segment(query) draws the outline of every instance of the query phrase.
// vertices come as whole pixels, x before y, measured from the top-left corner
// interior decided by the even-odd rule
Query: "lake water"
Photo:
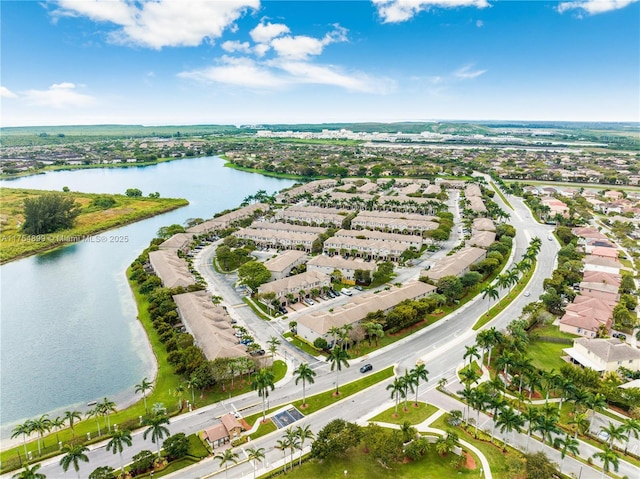
[[[1,437],[5,438],[14,423],[46,413],[55,415],[68,408],[86,409],[87,402],[108,397],[122,405],[133,398],[135,385],[145,376],[151,378],[155,373],[155,362],[142,327],[136,319],[136,306],[126,280],[125,269],[149,243],[161,226],[184,222],[190,218],[211,218],[215,212],[238,206],[245,197],[261,189],[270,193],[292,185],[293,181],[266,177],[223,167],[224,161],[216,156],[169,162],[147,167],[98,169],[55,172],[0,182],[0,186],[29,188],[61,191],[65,185],[73,191],[108,193],[123,193],[128,188],[140,188],[144,195],[157,191],[164,197],[187,198],[189,206],[114,230],[105,235],[128,236],[127,243],[82,242],[51,252],[9,263],[0,267],[0,411]]]

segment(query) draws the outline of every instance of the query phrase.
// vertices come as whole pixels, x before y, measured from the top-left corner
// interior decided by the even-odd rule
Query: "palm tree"
[[[405,374],[401,378],[404,391],[403,397],[404,399],[404,411],[407,412],[407,400],[409,391],[414,392],[415,378],[411,375],[409,371],[405,369]]]
[[[16,425],[12,431],[11,439],[12,439],[20,435],[24,436],[23,437],[23,442],[25,457],[26,460],[27,456],[27,449],[26,440],[29,435],[34,431],[33,425],[33,421],[28,420],[23,423]]]
[[[290,427],[284,431],[285,437],[285,441],[290,451],[290,458],[291,468],[293,468],[293,458],[294,450],[300,448],[300,441],[294,430]]]
[[[410,374],[413,376],[415,387],[416,396],[415,403],[416,407],[418,404],[418,390],[421,379],[425,382],[428,382],[428,376],[429,372],[424,364],[418,364],[416,367],[410,370]]]
[[[237,464],[239,458],[238,454],[234,452],[230,449],[226,449],[225,451],[214,456],[214,459],[220,461],[220,467],[225,466],[225,477],[228,477],[228,466],[230,462]]]
[[[191,390],[192,398],[191,404],[195,406],[195,389],[199,387],[200,383],[199,379],[194,375],[193,374],[190,378],[185,381],[186,387]]]
[[[400,397],[404,394],[404,385],[402,379],[399,377],[395,377],[394,381],[386,387],[387,390],[391,390],[391,398],[394,399],[395,397],[395,414],[398,415],[398,409]]]
[[[473,345],[469,346],[465,346],[466,351],[463,357],[464,360],[469,359],[469,367],[470,367],[474,357],[478,359],[480,358],[480,354],[479,354],[477,345]]]
[[[560,377],[556,384],[557,387],[560,391],[560,398],[559,409],[562,410],[563,401],[566,400],[573,395],[576,390],[575,386],[572,379],[568,378]]]
[[[271,336],[267,342],[269,346],[268,345],[268,349],[271,354],[272,362],[274,357],[274,356],[278,349],[278,347],[281,343],[281,342],[277,337],[273,336]]]
[[[162,414],[157,414],[150,418],[147,418],[143,424],[149,427],[143,432],[143,439],[146,440],[148,435],[151,434],[152,443],[156,444],[158,457],[160,457],[160,441],[166,436],[170,435],[169,429],[165,426],[170,424],[169,418]]]
[[[602,473],[601,477],[604,478],[605,477],[605,473],[609,472],[612,465],[614,470],[617,473],[619,465],[619,458],[615,452],[606,445],[604,450],[596,452],[591,456],[601,460],[603,464]]]
[[[64,418],[58,416],[50,422],[51,429],[55,429],[56,435],[56,442],[60,443],[59,436],[59,431],[65,426],[65,422]]]
[[[501,395],[496,395],[489,400],[489,407],[491,407],[493,419],[492,424],[492,429],[491,436],[494,437],[495,435],[495,429],[500,412],[504,410],[508,403],[505,398]]]
[[[509,366],[513,366],[515,362],[515,355],[508,350],[504,350],[500,356],[497,360],[496,365],[498,369],[502,369],[504,373],[506,384],[510,383],[509,378],[508,372]]]
[[[295,384],[297,385],[300,380],[302,380],[303,394],[302,407],[306,406],[306,381],[313,385],[316,372],[306,363],[301,363],[299,367],[294,370]]]
[[[341,328],[337,326],[332,326],[327,332],[328,334],[332,336],[333,340],[332,344],[332,348],[336,346],[341,333]]]
[[[608,426],[601,427],[601,431],[607,433],[609,440],[609,447],[612,448],[614,447],[614,441],[622,442],[624,440],[628,440],[628,436],[625,435],[625,428],[623,424],[619,425],[619,426],[612,422],[610,420]]]
[[[472,408],[476,410],[477,416],[476,415],[475,433],[475,437],[477,437],[479,421],[479,415],[481,410],[482,410],[489,399],[489,396],[480,389],[476,388],[471,390],[472,392],[470,397],[469,402]]]
[[[46,476],[42,473],[36,472],[41,468],[42,464],[35,464],[29,468],[29,465],[24,465],[25,469],[13,475],[11,479],[46,479]]]
[[[528,452],[529,441],[531,436],[532,431],[536,428],[536,425],[541,414],[540,410],[536,407],[530,404],[526,406],[526,407],[522,415],[527,424],[527,434],[526,451]]]
[[[339,373],[343,365],[348,368],[350,366],[348,360],[350,357],[348,352],[334,346],[329,355],[327,359],[331,364],[331,371],[336,370],[336,390],[335,392],[336,396],[339,395]]]
[[[481,366],[485,363],[485,354],[489,348],[491,339],[490,338],[491,334],[490,330],[483,330],[478,333],[476,337],[476,346],[482,350]]]
[[[486,331],[491,334],[488,334],[488,341],[489,351],[488,355],[487,366],[490,367],[491,363],[491,357],[493,348],[497,345],[502,343],[504,339],[504,336],[502,332],[498,330],[494,327],[493,327]]]
[[[107,444],[106,449],[108,451],[113,450],[113,454],[119,453],[120,459],[121,469],[121,473],[124,477],[124,464],[122,454],[125,445],[131,448],[132,444],[132,439],[131,432],[126,429],[121,430],[114,431],[114,432],[110,440]]]
[[[559,448],[561,456],[560,472],[562,475],[562,467],[565,456],[569,453],[575,456],[579,453],[579,441],[566,434],[565,438],[557,437],[554,441],[554,447]]]
[[[505,274],[507,285],[509,289],[510,292],[512,288],[512,287],[516,285],[518,283],[519,279],[519,274],[517,270],[513,269],[512,269],[505,273]]]
[[[253,475],[254,479],[256,478],[256,461],[262,462],[263,459],[265,459],[265,448],[248,448],[246,449],[248,460],[253,461]]]
[[[101,432],[99,420],[100,412],[98,405],[97,405],[93,408],[88,410],[85,414],[87,418],[91,417],[95,418],[98,430],[98,436],[101,436]]]
[[[344,324],[340,330],[340,339],[341,345],[343,349],[347,349],[349,336],[351,331],[353,330],[353,326],[350,324]]]
[[[464,389],[462,390],[457,392],[457,394],[461,396],[465,401],[466,405],[466,421],[468,424],[470,420],[469,418],[470,414],[469,413],[470,403],[472,402],[473,398],[473,394],[474,389],[471,388],[469,384],[466,384]]]
[[[605,409],[607,407],[607,403],[606,399],[604,395],[600,393],[595,394],[590,396],[587,401],[587,405],[592,411],[592,416],[590,422],[590,430],[593,425],[593,421],[595,418],[597,411]]]
[[[286,452],[289,446],[287,441],[286,440],[278,439],[276,442],[275,448],[283,452],[284,461],[283,462],[283,469],[285,473],[287,469]]]
[[[107,428],[110,432],[110,414],[116,411],[115,403],[109,399],[110,398],[105,397],[102,402],[97,404],[101,414],[106,415],[106,420]]]
[[[487,313],[489,312],[491,301],[499,298],[499,290],[494,286],[490,284],[487,284],[481,291],[482,295],[482,299],[489,298],[488,306],[487,309]]]
[[[303,426],[298,426],[295,431],[296,435],[300,440],[300,448],[299,465],[301,465],[302,450],[303,450],[306,439],[313,440],[315,436],[309,425],[305,425]]]
[[[580,432],[584,434],[589,428],[589,422],[585,413],[576,413],[567,423],[575,426],[575,431],[574,436],[577,440],[578,435]]]
[[[524,424],[524,419],[520,415],[516,413],[514,409],[509,407],[501,411],[498,417],[497,423],[500,427],[500,432],[504,434],[506,432],[507,434],[513,431],[518,431],[520,427]],[[506,439],[504,442],[506,443]],[[512,440],[513,443],[513,437]]]
[[[557,425],[559,418],[559,413],[553,414],[543,414],[538,418],[535,429],[541,433],[543,443],[544,443],[548,435],[551,442],[551,433],[559,434],[560,430]]]
[[[64,417],[66,421],[68,421],[70,427],[72,431],[73,436],[75,437],[74,424],[76,420],[80,421],[82,418],[81,413],[78,411],[68,411],[68,410],[64,412]]]
[[[640,434],[640,420],[631,418],[625,420],[623,424],[624,430],[626,434],[626,441],[624,453],[627,454],[627,452],[629,441],[632,436],[636,439],[638,439]]]
[[[264,368],[262,368],[256,375],[251,385],[252,390],[257,390],[258,394],[262,399],[263,407],[263,423],[266,418],[266,399],[269,395],[269,388],[272,392],[275,388],[274,381],[274,374],[270,371]]]
[[[146,392],[152,390],[153,388],[153,383],[148,381],[148,380],[145,376],[141,382],[141,383],[136,385],[135,388],[135,393],[142,393],[143,395],[143,399],[146,413],[148,414],[148,411],[146,399]]]
[[[460,372],[461,380],[465,385],[468,384],[476,383],[480,377],[480,376],[474,369],[470,367],[466,367],[466,368],[461,370]]]
[[[41,440],[43,439],[44,433],[49,431],[51,428],[51,421],[48,417],[48,414],[44,414],[38,419],[32,420],[32,427],[34,432],[35,430],[38,434],[38,454],[41,455]]]
[[[64,454],[59,463],[61,465],[64,472],[68,471],[70,465],[72,465],[77,473],[78,479],[80,479],[80,474],[79,472],[80,466],[79,462],[89,462],[89,458],[86,454],[89,450],[89,448],[85,446],[80,444],[75,446],[65,445],[62,450]]]

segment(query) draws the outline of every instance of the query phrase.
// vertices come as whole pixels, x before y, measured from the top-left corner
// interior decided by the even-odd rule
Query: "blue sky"
[[[515,1],[471,0],[279,1],[119,0],[65,0],[46,2],[1,0],[1,126],[118,123],[127,124],[268,123],[435,120],[507,120],[640,121],[640,5],[637,0]]]

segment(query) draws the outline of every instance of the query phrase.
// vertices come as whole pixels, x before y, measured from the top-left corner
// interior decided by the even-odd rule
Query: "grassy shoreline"
[[[240,171],[251,173],[256,173],[265,176],[284,179],[299,180],[303,181],[310,180],[323,179],[328,177],[319,176],[311,178],[307,178],[302,176],[290,174],[283,173],[271,172],[265,170],[243,167],[235,164],[231,162],[222,156],[221,156],[225,161],[224,167],[231,168]]]
[[[0,235],[0,265],[5,263],[36,254],[56,249],[76,242],[91,241],[90,237],[103,232],[171,211],[189,204],[186,199],[135,197],[129,197],[122,195],[112,195],[74,192],[60,193],[72,197],[81,204],[82,210],[73,228],[42,235],[29,235],[21,233],[20,226],[22,219],[22,203],[25,198],[32,198],[52,191],[1,187],[0,208],[2,212],[2,231]],[[99,209],[90,205],[93,199],[107,197],[115,200],[115,205],[106,209]],[[105,236],[98,238],[100,242],[129,242],[126,236]]]

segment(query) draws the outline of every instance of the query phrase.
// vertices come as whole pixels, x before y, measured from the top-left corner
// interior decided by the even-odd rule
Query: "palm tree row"
[[[12,439],[22,435],[25,457],[28,457],[27,444],[27,440],[34,432],[38,434],[37,445],[38,443],[38,454],[41,455],[41,448],[44,444],[44,435],[54,429],[58,433],[68,423],[75,438],[74,424],[81,419],[81,413],[78,411],[65,411],[63,415],[50,420],[47,413],[36,419],[30,419],[22,423],[15,426],[12,431]],[[59,436],[56,441],[59,442]]]
[[[283,468],[285,473],[287,469],[287,461],[286,454],[288,449],[290,453],[290,459],[291,469],[293,468],[294,462],[294,451],[296,450],[300,451],[299,458],[299,465],[301,465],[302,453],[306,440],[312,440],[315,436],[308,425],[304,425],[293,429],[290,427],[285,430],[283,438],[278,440],[275,447],[283,452],[284,462]]]
[[[427,382],[429,373],[424,364],[418,364],[416,367],[410,370],[405,370],[405,374],[403,376],[395,377],[394,381],[385,388],[391,391],[391,398],[396,400],[395,410],[395,414],[398,415],[398,410],[399,402],[401,398],[405,400],[404,411],[407,411],[407,400],[409,391],[416,394],[414,405],[418,406],[418,390],[421,380]]]

